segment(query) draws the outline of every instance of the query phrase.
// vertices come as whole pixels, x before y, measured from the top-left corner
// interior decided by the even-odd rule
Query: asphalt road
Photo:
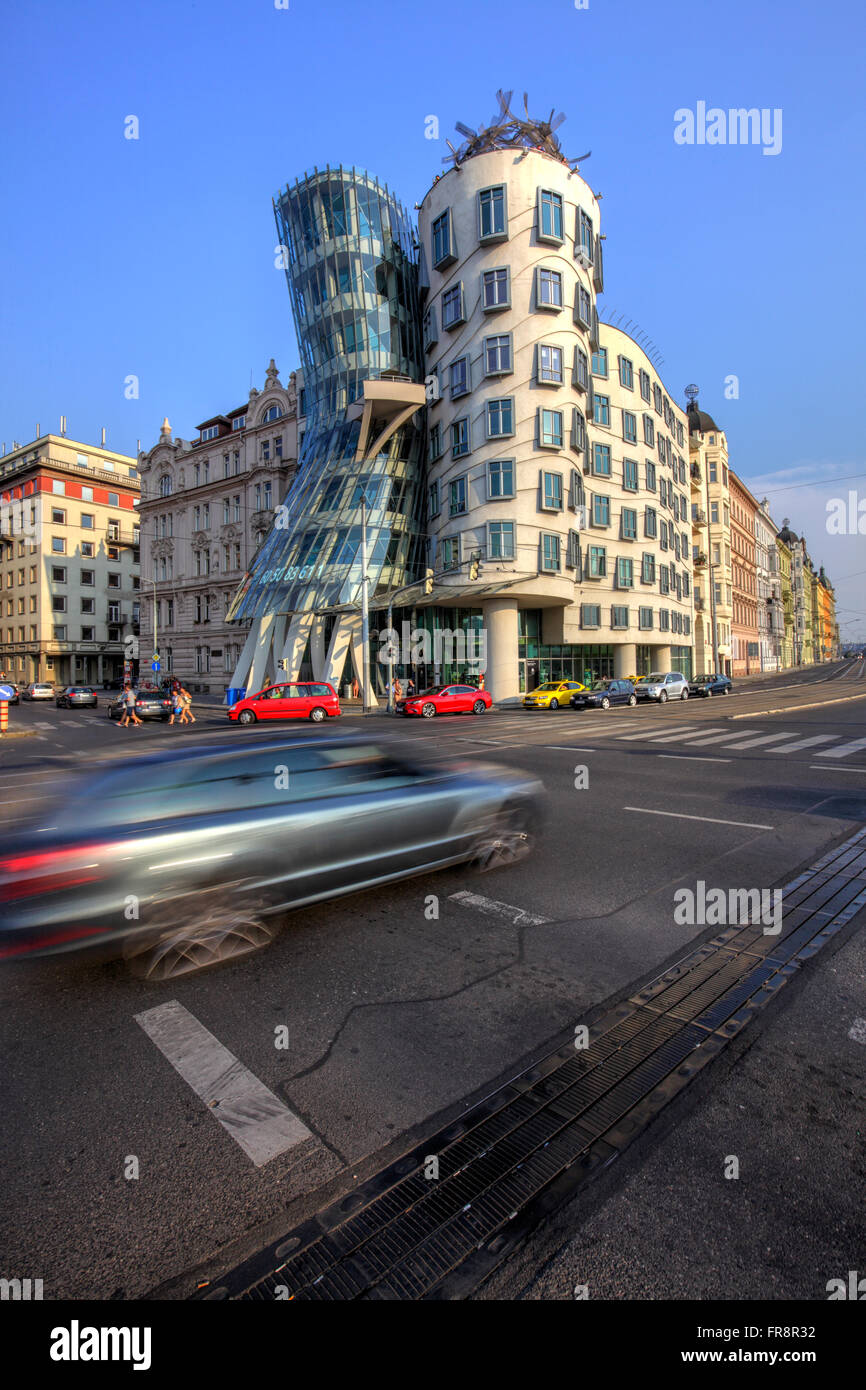
[[[340,724],[421,745],[428,756],[476,758],[533,771],[546,785],[546,823],[534,856],[519,866],[485,877],[450,871],[297,912],[271,948],[243,962],[168,985],[145,985],[122,968],[58,960],[10,964],[0,971],[0,1033],[5,1081],[0,1210],[4,1276],[43,1278],[46,1297],[132,1298],[168,1285],[189,1270],[231,1264],[319,1204],[321,1184],[340,1191],[428,1126],[507,1076],[592,1007],[657,973],[706,929],[674,921],[674,893],[678,886],[770,887],[866,821],[866,668],[861,661],[776,679],[721,699],[588,713],[510,710],[426,722],[344,719]],[[10,711],[10,725],[35,734],[0,746],[1,827],[62,797],[72,773],[181,739],[255,741],[261,731],[230,727],[220,709],[201,707],[195,728],[116,729],[100,711],[66,711],[26,704]],[[257,1167],[166,1057],[136,1017],[175,1000],[306,1125],[311,1137]],[[439,918],[430,918],[429,895],[438,897]]]

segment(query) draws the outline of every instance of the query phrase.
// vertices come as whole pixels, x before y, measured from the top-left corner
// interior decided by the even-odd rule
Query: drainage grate
[[[728,928],[597,1021],[590,1030],[590,1046],[577,1052],[571,1044],[549,1055],[408,1154],[194,1297],[316,1300],[461,1298],[471,1294],[540,1219],[616,1158],[648,1122],[694,1077],[818,949],[866,903],[866,828],[782,889],[785,910],[780,931],[769,935],[756,924]],[[425,1178],[425,1163],[432,1154],[438,1159],[439,1178]]]

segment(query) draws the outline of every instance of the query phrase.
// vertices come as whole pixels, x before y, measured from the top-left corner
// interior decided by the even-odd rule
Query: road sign
[[[11,686],[3,684],[0,687],[0,701],[8,701],[14,699],[15,691]]]
[[[160,657],[158,652],[154,652],[152,656],[152,662],[159,662]]]
[[[159,661],[154,661],[152,664],[152,670],[157,673],[160,669],[160,665]]]

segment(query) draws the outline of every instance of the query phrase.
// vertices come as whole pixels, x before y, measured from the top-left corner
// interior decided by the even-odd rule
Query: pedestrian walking
[[[183,703],[181,697],[179,684],[174,682],[170,691],[171,705],[171,715],[169,721],[170,726],[174,724],[176,717],[180,722],[184,722],[182,717],[183,713]]]
[[[393,694],[395,702],[402,698],[402,688],[401,683],[398,677],[395,677],[393,684]]]
[[[195,718],[192,714],[191,709],[192,700],[190,692],[185,688],[181,686],[180,691],[180,696],[182,708],[179,722],[182,724],[190,722],[195,723]]]
[[[130,718],[135,725],[141,726],[142,722],[137,716],[135,710],[135,692],[128,683],[124,688],[121,697],[121,701],[123,712],[120,722],[124,727],[129,727]]]

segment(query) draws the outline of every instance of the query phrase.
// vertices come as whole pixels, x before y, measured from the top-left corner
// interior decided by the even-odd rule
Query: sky
[[[243,403],[274,357],[284,380],[299,362],[284,274],[276,266],[272,197],[289,181],[327,163],[368,168],[412,209],[442,168],[456,120],[474,126],[493,117],[497,88],[527,93],[532,116],[567,113],[558,133],[568,157],[593,152],[580,169],[601,199],[606,281],[600,317],[630,319],[659,346],[663,382],[680,405],[687,382],[700,386],[700,403],[727,433],[731,465],[781,524],[785,516],[835,583],[842,640],[866,640],[866,468],[862,438],[866,16],[859,0],[727,0],[577,0],[446,0],[416,5],[390,0],[31,0],[5,9],[0,119],[4,214],[0,223],[0,444],[24,443],[68,420],[69,437],[126,451],[153,447],[166,414],[176,435],[189,439],[200,421]],[[768,113],[764,143],[679,143],[674,136],[699,109],[757,108]],[[827,515],[833,500],[846,503],[842,522]]]

